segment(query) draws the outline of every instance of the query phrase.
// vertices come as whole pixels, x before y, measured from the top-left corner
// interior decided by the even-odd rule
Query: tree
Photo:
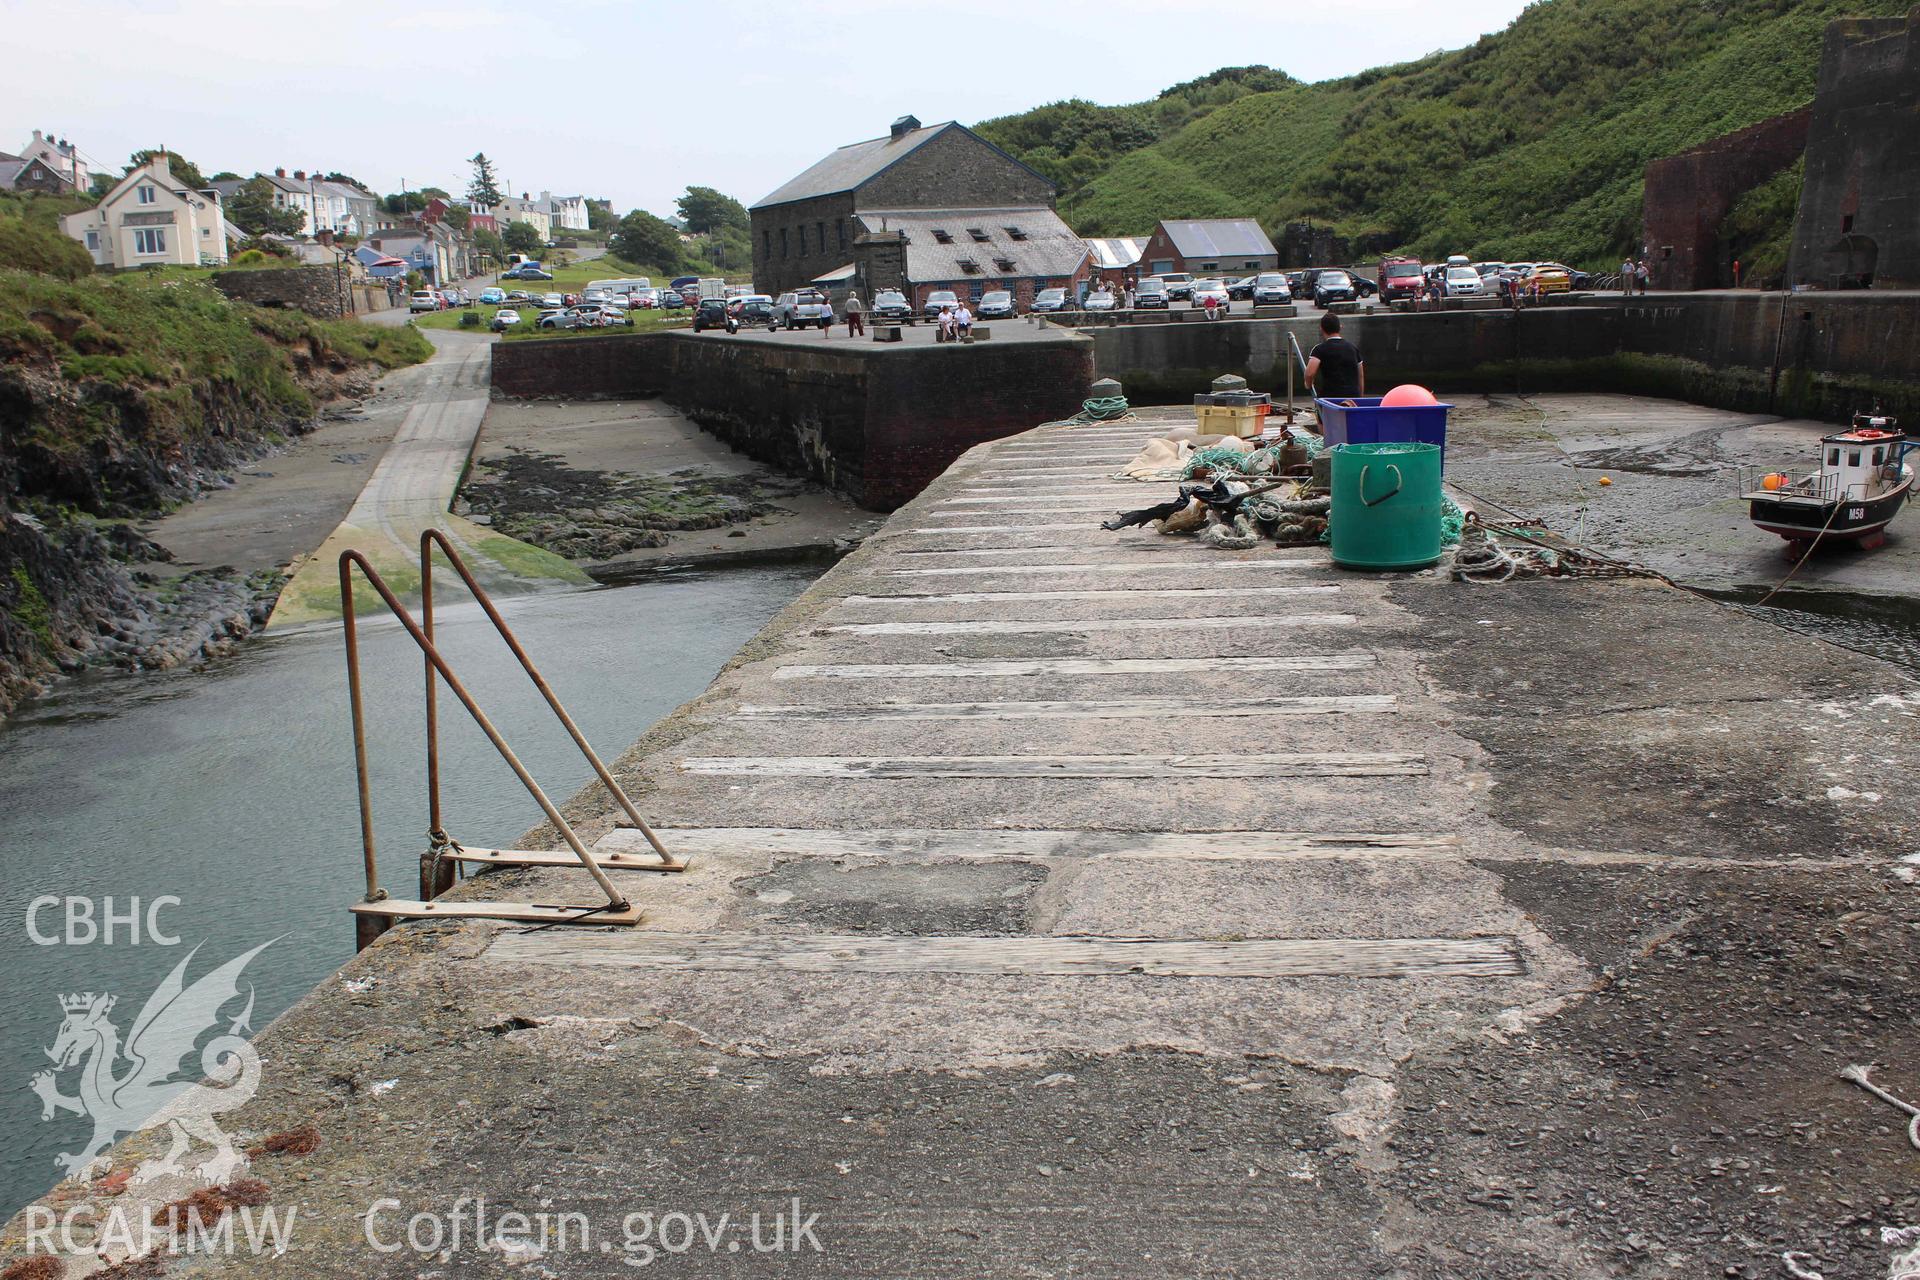
[[[300,233],[304,226],[304,217],[297,210],[276,205],[274,185],[262,175],[245,181],[224,204],[225,216],[236,226],[254,236],[273,234],[292,235]]]
[[[208,184],[198,167],[177,153],[163,152],[157,149],[143,149],[134,153],[122,176],[144,166],[157,156],[165,154],[170,171],[183,186],[191,190],[200,190],[206,188]]]
[[[699,234],[731,227],[746,229],[749,225],[748,212],[740,202],[710,187],[689,186],[685,194],[676,200],[677,209],[689,232]]]
[[[386,195],[382,200],[382,208],[389,214],[400,216],[420,211],[424,208],[427,197],[419,192],[405,192]]]
[[[502,198],[492,163],[483,152],[478,152],[471,160],[473,175],[467,190],[468,199],[481,207],[491,208],[499,204]]]
[[[449,205],[444,216],[446,221],[460,231],[468,231],[471,221],[471,211],[467,207],[458,205]]]
[[[538,231],[532,224],[521,221],[509,222],[501,234],[502,242],[507,250],[531,255],[539,252],[544,246],[544,242]]]
[[[474,230],[471,235],[478,250],[497,261],[504,261],[508,251],[502,238],[498,233],[483,227]]]
[[[670,268],[678,266],[683,258],[678,232],[664,220],[643,211],[635,210],[624,217],[608,243],[612,254],[631,264]]]
[[[618,229],[619,219],[608,206],[598,202],[590,202],[588,207],[590,230],[597,232],[610,233]]]

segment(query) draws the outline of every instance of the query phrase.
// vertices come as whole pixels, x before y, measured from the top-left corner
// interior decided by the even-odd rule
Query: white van
[[[588,282],[587,289],[598,289],[623,300],[628,295],[639,290],[652,288],[650,278],[643,277],[598,280]]]

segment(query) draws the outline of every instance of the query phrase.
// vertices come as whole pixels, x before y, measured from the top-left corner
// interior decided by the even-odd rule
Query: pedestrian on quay
[[[857,292],[850,292],[844,307],[849,337],[864,336],[864,305]]]
[[[1741,264],[1737,257],[1732,260],[1732,268],[1733,288],[1737,290],[1741,287],[1741,275],[1742,271]]]
[[[1328,311],[1322,315],[1320,323],[1323,340],[1310,351],[1304,379],[1310,391],[1318,397],[1329,399],[1355,398],[1365,395],[1364,362],[1356,346],[1341,336],[1341,317]]]
[[[830,338],[831,330],[834,320],[831,296],[823,290],[820,294],[821,303],[825,312],[820,328],[823,339]]]
[[[955,322],[953,312],[953,308],[949,305],[943,305],[936,322],[936,342],[947,342],[953,339]]]
[[[1635,271],[1638,293],[1643,296],[1648,293],[1649,275],[1649,269],[1646,261],[1643,257],[1636,264]]]
[[[1622,261],[1620,269],[1620,285],[1623,296],[1633,294],[1636,284],[1636,265],[1633,259],[1629,258]]]

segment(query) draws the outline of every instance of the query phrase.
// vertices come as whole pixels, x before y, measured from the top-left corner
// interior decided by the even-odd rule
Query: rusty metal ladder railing
[[[362,553],[348,549],[338,562],[367,897],[350,908],[357,920],[357,942],[362,949],[399,919],[486,918],[551,924],[636,925],[642,915],[605,875],[607,870],[681,872],[689,863],[670,854],[586,738],[446,536],[434,528],[421,533],[421,617],[417,622]],[[619,828],[639,830],[654,851],[651,858],[616,852],[598,855],[590,851],[481,708],[434,642],[433,551],[437,546],[626,816]],[[429,814],[429,846],[420,859],[420,899],[394,899],[378,882],[354,589],[356,568],[423,653]],[[466,848],[445,831],[439,781],[438,681],[444,680],[565,841],[568,851]],[[478,900],[449,903],[436,900],[452,886],[460,863],[500,866],[582,867],[608,897],[605,905],[579,906]]]

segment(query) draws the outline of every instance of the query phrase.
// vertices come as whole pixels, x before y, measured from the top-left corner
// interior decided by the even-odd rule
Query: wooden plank
[[[1346,626],[1358,621],[1356,615],[1340,613],[1310,613],[1293,615],[1180,616],[1156,618],[1113,618],[1074,620],[1001,620],[911,621],[839,624],[818,628],[816,632],[860,635],[1061,634],[1147,630],[1193,631],[1214,629],[1255,630],[1266,627]]]
[[[853,831],[783,828],[680,828],[655,831],[676,856],[688,858],[741,857],[1060,859],[1236,860],[1413,859],[1456,859],[1466,856],[1457,834],[1425,832],[1392,833],[1345,831],[1307,832],[1245,831],[1213,832],[882,828]],[[618,830],[602,838],[595,848],[652,856],[639,831]]]
[[[1343,589],[1337,584],[1304,584],[1299,585],[1219,588],[1136,588],[1045,591],[960,592],[947,594],[849,595],[841,598],[841,604],[895,604],[918,605],[1068,600],[1124,600],[1144,598],[1195,599],[1224,598],[1239,599],[1256,596],[1333,594]]]
[[[704,776],[786,777],[837,780],[882,780],[904,778],[1053,779],[1069,780],[1150,778],[1155,780],[1326,777],[1422,777],[1430,771],[1423,755],[1401,752],[1305,752],[1275,753],[1158,755],[808,756],[740,756],[686,757],[677,762],[683,772]]]
[[[1220,557],[1201,560],[1179,560],[1169,557],[1165,562],[1139,561],[1074,564],[1012,565],[1000,564],[887,570],[888,575],[896,577],[996,574],[1003,575],[1030,574],[1068,575],[1080,573],[1125,573],[1162,569],[1195,573],[1237,569],[1291,569],[1324,565],[1324,561],[1270,557],[1254,560],[1237,560]]]
[[[1301,696],[1222,698],[1187,696],[1068,701],[994,701],[927,703],[893,702],[840,706],[742,704],[728,719],[755,721],[821,721],[1082,719],[1086,720],[1203,718],[1250,716],[1288,716],[1391,712],[1397,708],[1393,695]]]
[[[648,931],[584,937],[549,931],[516,931],[499,934],[483,956],[500,965],[550,964],[671,972],[782,972],[834,976],[854,974],[945,974],[974,976],[1284,978],[1306,977],[1475,979],[1522,976],[1525,970],[1513,937],[1425,938],[1278,938],[1232,940],[1078,936],[1005,936],[689,934]]]
[[[1235,673],[1288,671],[1313,672],[1367,670],[1377,666],[1376,656],[1365,651],[1326,655],[1274,655],[1122,659],[1100,658],[1036,658],[964,660],[930,663],[837,664],[801,664],[776,667],[775,679],[992,679],[1065,676],[1152,675],[1205,672]]]

